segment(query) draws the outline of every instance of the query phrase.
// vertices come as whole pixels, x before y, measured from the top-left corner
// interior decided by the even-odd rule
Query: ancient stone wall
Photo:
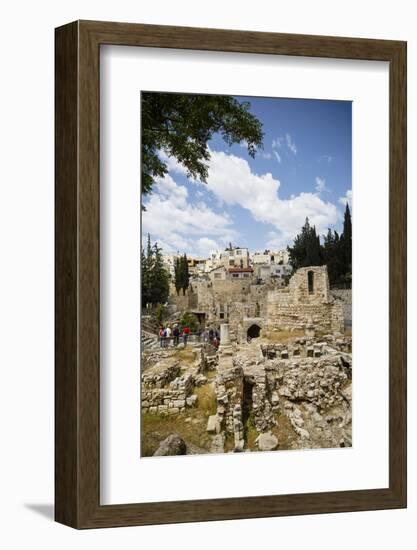
[[[352,289],[336,289],[330,291],[331,296],[337,301],[335,302],[341,303],[343,308],[344,316],[346,322],[352,322]]]
[[[292,361],[273,360],[266,363],[265,367],[270,379],[275,381],[275,387],[280,399],[286,399],[294,401],[302,400],[312,403],[321,410],[325,410],[335,404],[344,400],[343,394],[339,391],[351,378],[351,364],[344,361],[338,356],[330,355],[317,359],[305,358],[296,363]]]
[[[329,335],[319,339],[315,338],[294,338],[291,342],[283,343],[273,343],[261,344],[262,355],[268,359],[273,359],[278,358],[283,360],[298,359],[310,357],[321,357],[325,355],[333,355],[335,351],[346,353],[352,353],[352,337],[344,337],[336,338]]]
[[[287,289],[270,291],[267,297],[266,327],[268,332],[273,332],[283,330],[305,330],[311,324],[317,332],[344,332],[344,316],[342,304],[336,302],[330,294],[327,270],[326,266],[319,267],[308,267],[299,269],[293,276]]]
[[[189,399],[193,388],[193,382],[192,375],[189,373],[172,380],[167,386],[159,387],[151,387],[145,381],[142,385],[142,401],[141,406],[143,412],[163,414],[177,414],[185,409],[185,406],[193,406],[193,400]]]
[[[234,434],[234,410],[236,405],[241,406],[243,387],[243,373],[242,368],[231,363],[229,367],[223,368],[220,361],[215,387],[217,398],[217,413],[222,427],[228,434]]]
[[[232,340],[242,342],[246,341],[246,331],[253,322],[261,327],[264,337],[275,331],[290,330],[307,331],[308,327],[321,333],[343,332],[346,318],[351,320],[351,307],[349,303],[349,291],[330,291],[326,266],[300,268],[293,275],[287,288],[280,289],[272,282],[260,286],[244,280],[216,280],[212,281],[201,279],[193,282],[186,296],[171,296],[170,302],[175,303],[180,311],[193,309],[205,313],[206,327],[219,328],[221,323],[228,322]]]
[[[266,314],[266,298],[268,290],[273,287],[270,285],[251,285],[248,281],[228,280],[211,282],[201,281],[194,283],[194,291],[197,296],[197,310],[206,312],[206,326],[219,327],[221,323],[228,322],[230,327],[231,336],[234,341],[237,337],[239,324],[243,318],[264,317]]]
[[[293,303],[310,304],[317,304],[328,303],[331,301],[328,275],[327,270],[327,266],[313,266],[298,269],[293,275],[290,280],[288,288]]]
[[[180,360],[176,359],[176,350],[163,349],[151,350],[142,354],[141,398],[141,406],[142,412],[162,415],[177,414],[184,411],[186,407],[192,407],[196,404],[197,396],[193,392],[194,387],[207,382],[207,378],[203,374],[206,370],[216,368],[218,358],[202,346],[196,359],[192,365],[188,366],[186,373]]]

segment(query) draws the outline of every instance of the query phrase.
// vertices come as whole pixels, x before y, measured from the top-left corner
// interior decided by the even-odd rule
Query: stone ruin
[[[142,377],[142,412],[164,416],[186,414],[189,409],[198,406],[197,396],[193,392],[194,388],[210,383],[214,386],[216,401],[216,413],[207,418],[206,430],[212,438],[211,452],[224,453],[226,440],[232,441],[231,450],[240,452],[248,450],[245,432],[249,418],[258,435],[256,447],[260,450],[273,450],[282,448],[278,428],[280,418],[286,417],[294,435],[294,440],[289,448],[319,448],[351,445],[351,385],[352,375],[351,352],[351,338],[327,335],[319,339],[307,338],[295,338],[284,344],[259,344],[255,342],[243,345],[227,342],[227,325],[222,325],[224,343],[217,354],[207,357],[203,348],[199,348],[196,361],[184,371],[178,362],[173,361],[164,368],[164,360],[156,361],[155,365],[147,370]],[[214,370],[215,376],[210,382],[205,374]],[[164,352],[152,352],[156,359]]]
[[[267,336],[280,331],[309,331],[312,337],[317,332],[325,333],[344,332],[345,321],[351,317],[351,290],[337,291],[330,290],[327,270],[327,266],[312,266],[298,269],[292,276],[287,287],[283,288],[274,281],[263,284],[257,284],[250,280],[193,280],[186,296],[171,296],[170,301],[172,310],[191,311],[208,327],[219,327],[224,323],[228,323],[231,339],[240,343],[245,342],[248,336],[257,337],[261,334]]]
[[[327,270],[327,266],[307,267],[297,270],[291,279],[288,288],[271,291],[267,295],[266,329],[267,333],[284,330],[303,330],[310,329],[312,335],[317,331],[326,333],[337,332],[344,333],[344,309],[340,302],[336,301],[330,292]]]
[[[335,338],[329,335],[322,341],[295,339],[293,343],[284,345],[267,345],[249,344],[238,349],[232,358],[219,356],[218,374],[216,380],[217,412],[209,420],[208,429],[213,433],[234,437],[234,452],[245,450],[244,430],[249,414],[259,435],[268,434],[268,450],[279,448],[279,439],[270,432],[277,424],[277,414],[286,415],[298,439],[293,448],[351,446],[351,383],[352,375],[351,354],[346,350],[351,350],[351,338]],[[333,429],[332,422],[338,423],[338,430]]]
[[[329,289],[327,267],[300,268],[293,276],[288,287],[279,289],[256,290],[256,309],[250,301],[251,289],[246,296],[247,300],[227,309],[232,323],[221,322],[221,344],[217,353],[204,344],[193,344],[198,358],[185,368],[177,357],[175,350],[153,350],[144,352],[145,369],[142,374],[142,412],[164,416],[187,415],[187,411],[199,405],[194,389],[209,383],[215,391],[216,412],[207,418],[206,432],[211,438],[210,452],[314,448],[351,446],[352,415],[351,411],[352,347],[351,337],[343,335],[346,309],[341,301],[334,298]],[[255,319],[260,332],[252,339],[246,338],[248,328]],[[256,433],[255,448],[248,449],[248,426]],[[283,342],[275,337],[283,331],[287,334]],[[244,315],[243,311],[259,317]],[[214,376],[208,377],[210,370]]]

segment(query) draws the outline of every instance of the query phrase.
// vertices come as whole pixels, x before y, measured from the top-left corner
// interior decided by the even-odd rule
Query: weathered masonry
[[[301,268],[293,275],[287,288],[269,291],[267,297],[266,324],[266,331],[270,333],[281,330],[305,330],[310,328],[313,330],[326,333],[337,332],[344,333],[344,311],[342,305],[334,299],[330,292],[327,265],[319,267],[309,267]]]
[[[249,280],[239,279],[219,279],[194,281],[185,296],[171,296],[170,303],[180,311],[193,311],[205,326],[219,328],[222,323],[229,323],[231,341],[244,342],[249,338],[255,338],[279,331],[304,331],[308,337],[317,333],[343,333],[346,318],[350,316],[350,306],[330,292],[327,266],[313,266],[299,269],[292,276],[288,286],[283,288],[271,281],[265,284],[256,284]],[[350,291],[345,291],[350,295]]]

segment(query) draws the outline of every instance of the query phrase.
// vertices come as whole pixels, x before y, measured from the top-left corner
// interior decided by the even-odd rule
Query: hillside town
[[[243,248],[230,244],[227,249],[211,251],[208,258],[201,258],[190,256],[187,259],[190,277],[194,280],[214,279],[218,280],[235,279],[246,279],[259,282],[258,284],[273,280],[280,286],[285,286],[292,269],[289,263],[289,255],[287,250],[272,251],[267,250],[250,253],[248,248]],[[178,255],[163,255],[163,260],[172,278],[175,276],[175,263]]]
[[[218,279],[221,278],[253,278],[261,282],[271,278],[284,282],[287,276],[291,274],[292,268],[289,262],[289,255],[287,250],[277,250],[279,251],[266,250],[250,253],[248,248],[242,248],[230,245],[224,250],[213,250],[207,258],[188,257],[188,267],[190,275],[194,278],[207,276]],[[177,256],[173,254],[163,255],[163,260],[171,275],[174,276],[174,267]]]

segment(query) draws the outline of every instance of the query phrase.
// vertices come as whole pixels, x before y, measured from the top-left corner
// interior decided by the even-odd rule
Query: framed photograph
[[[76,529],[397,508],[406,508],[406,42],[84,21],[76,21],[56,30],[56,520]]]

